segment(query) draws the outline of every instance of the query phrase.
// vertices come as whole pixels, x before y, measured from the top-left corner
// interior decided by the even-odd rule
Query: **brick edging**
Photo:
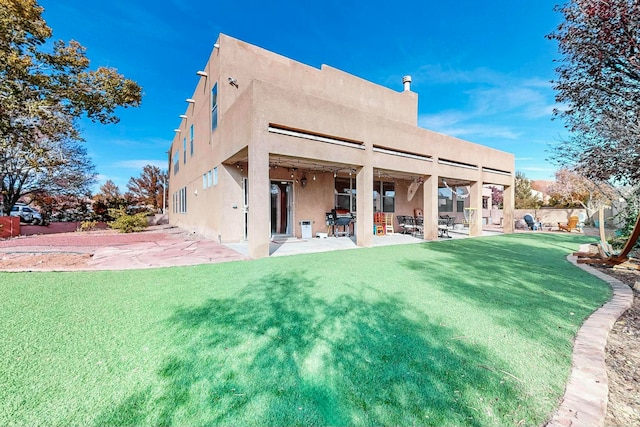
[[[561,403],[559,407],[546,427],[569,426],[573,427],[584,426],[603,426],[607,412],[608,392],[608,382],[605,358],[605,350],[608,334],[617,320],[633,304],[633,292],[630,287],[620,281],[597,270],[585,264],[577,264],[575,256],[570,255],[566,258],[573,264],[587,272],[607,282],[613,290],[613,295],[611,299],[588,317],[579,330],[575,338],[572,359],[572,368]]]

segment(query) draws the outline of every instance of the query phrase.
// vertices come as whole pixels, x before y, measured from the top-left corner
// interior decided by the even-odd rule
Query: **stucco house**
[[[314,235],[327,231],[326,214],[336,207],[353,213],[355,220],[351,227],[358,246],[372,246],[374,231],[374,212],[384,212],[399,215],[413,215],[417,209],[424,214],[424,239],[437,239],[438,216],[446,212],[462,216],[462,208],[477,214],[478,220],[469,224],[470,236],[482,233],[483,186],[494,185],[504,187],[504,232],[513,232],[513,189],[515,164],[514,155],[417,127],[418,95],[410,90],[411,78],[404,76],[402,91],[389,89],[325,65],[317,69],[225,35],[221,33],[205,67],[197,71],[199,81],[182,114],[169,153],[169,220],[172,224],[222,242],[247,241],[250,257],[269,256],[269,241],[275,235],[302,236],[301,222]],[[467,188],[463,202],[455,201],[457,188]]]

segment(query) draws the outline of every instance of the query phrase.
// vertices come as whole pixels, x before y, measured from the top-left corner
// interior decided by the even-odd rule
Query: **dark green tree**
[[[515,191],[514,189],[515,205],[515,209],[537,209],[541,207],[543,201],[532,192],[531,181],[521,172],[517,171],[515,179]]]

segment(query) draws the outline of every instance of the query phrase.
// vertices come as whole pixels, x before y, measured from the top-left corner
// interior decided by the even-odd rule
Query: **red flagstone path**
[[[224,262],[249,259],[243,255],[225,246],[206,239],[200,239],[193,235],[175,228],[164,226],[151,226],[147,231],[136,233],[118,233],[111,230],[35,235],[0,241],[0,254],[40,254],[44,253],[67,254],[92,254],[85,265],[66,267],[29,266],[28,271],[41,271],[116,270],[139,269],[193,265]],[[2,268],[2,263],[0,260],[0,270],[15,271]]]

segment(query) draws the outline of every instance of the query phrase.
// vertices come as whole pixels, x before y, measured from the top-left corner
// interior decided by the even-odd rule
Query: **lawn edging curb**
[[[607,282],[613,291],[612,298],[588,317],[579,330],[575,338],[572,359],[572,368],[560,406],[546,426],[550,427],[569,426],[574,427],[585,426],[603,426],[607,412],[608,394],[608,381],[605,357],[605,351],[608,335],[614,324],[633,303],[633,292],[631,288],[620,281],[586,264],[578,264],[576,256],[570,255],[566,258],[574,265],[595,276]]]

